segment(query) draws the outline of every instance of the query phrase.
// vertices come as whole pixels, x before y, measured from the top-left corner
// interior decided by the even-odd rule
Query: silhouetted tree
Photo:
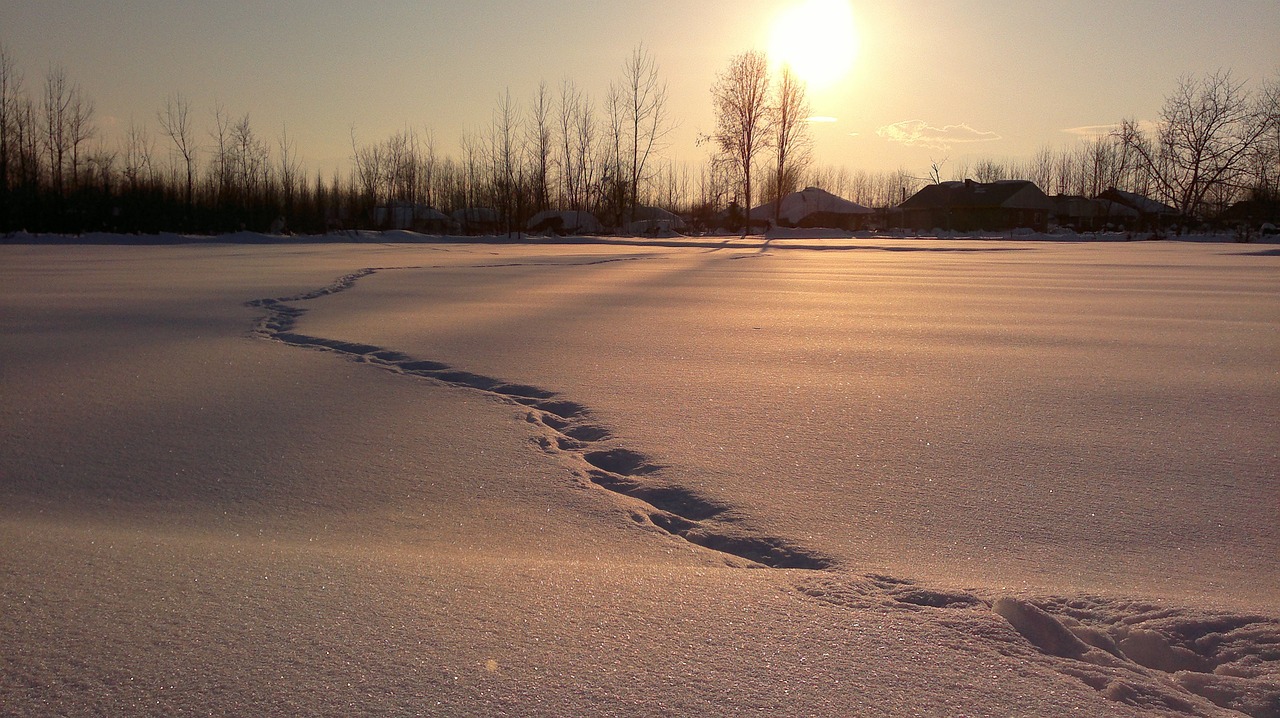
[[[497,193],[506,224],[508,235],[520,230],[521,210],[521,182],[523,169],[520,162],[522,151],[520,145],[518,108],[508,89],[499,99],[493,115],[490,131],[490,152],[492,164],[492,183]]]
[[[195,165],[196,149],[193,139],[193,131],[189,121],[190,103],[179,93],[167,98],[164,110],[157,113],[158,120],[163,131],[173,144],[175,150],[184,162],[186,178],[185,187],[185,201],[189,215],[194,206]]]
[[[282,125],[281,132],[278,139],[279,159],[279,174],[280,201],[282,214],[287,218],[294,212],[296,203],[300,195],[305,192],[305,174],[298,159],[295,144],[288,136],[287,127]]]
[[[537,212],[548,208],[550,200],[549,196],[551,161],[553,138],[552,134],[551,99],[546,81],[540,83],[538,89],[533,98],[528,119],[526,145],[529,149],[531,164],[530,172],[532,188],[533,210]]]
[[[648,179],[647,170],[650,159],[659,150],[673,127],[668,116],[666,83],[660,80],[656,59],[640,44],[625,63],[619,94],[622,104],[624,136],[627,151],[624,160],[629,192],[625,221],[634,221],[636,208],[639,202],[639,186]]]
[[[17,126],[21,95],[21,78],[6,47],[0,44],[0,231],[8,231],[11,227],[13,210],[12,187],[12,170],[14,163],[14,153],[17,143]]]
[[[748,212],[752,201],[752,168],[757,156],[769,143],[769,80],[766,56],[759,51],[749,51],[733,57],[728,68],[718,76],[712,88],[712,96],[716,119],[716,128],[712,138],[722,154],[729,159],[730,164],[742,178],[742,203]]]
[[[1243,189],[1248,181],[1247,170],[1250,157],[1275,121],[1242,82],[1234,80],[1229,71],[1220,71],[1200,78],[1184,76],[1174,93],[1166,97],[1154,135],[1149,137],[1134,120],[1123,121],[1119,137],[1152,181],[1160,198],[1186,216],[1201,216],[1211,192],[1222,186],[1234,190]]]
[[[808,120],[811,114],[804,84],[799,80],[788,66],[783,66],[775,89],[772,110],[773,144],[776,160],[776,167],[773,181],[774,205],[774,223],[779,222],[781,201],[785,195],[797,189],[799,176],[809,161],[812,142]]]

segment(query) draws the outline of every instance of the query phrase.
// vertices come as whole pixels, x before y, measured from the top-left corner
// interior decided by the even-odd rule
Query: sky
[[[642,43],[656,60],[669,92],[669,108],[677,123],[663,154],[676,162],[700,163],[709,150],[695,141],[714,127],[709,88],[734,55],[754,48],[782,55],[792,50],[843,47],[847,70],[810,87],[815,148],[817,163],[871,171],[906,170],[924,175],[933,161],[959,166],[980,158],[1015,159],[1078,142],[1082,129],[1154,117],[1180,77],[1231,69],[1234,78],[1256,82],[1280,76],[1280,2],[1269,0],[746,0],[563,1],[554,3],[511,0],[345,2],[338,0],[0,0],[0,39],[35,98],[49,69],[60,66],[94,103],[103,138],[117,142],[133,121],[159,133],[155,114],[175,92],[187,98],[205,141],[217,106],[236,119],[247,113],[256,132],[274,142],[285,127],[308,171],[328,173],[350,161],[352,132],[361,141],[379,141],[406,128],[433,135],[438,151],[456,155],[460,136],[486,126],[503,92],[526,104],[544,80],[554,90],[567,78],[601,103],[631,52]],[[797,20],[797,5],[807,5],[810,20]],[[778,25],[791,40],[777,41]]]

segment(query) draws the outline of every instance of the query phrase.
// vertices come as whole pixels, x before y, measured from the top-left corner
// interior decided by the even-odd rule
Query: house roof
[[[1051,201],[1033,182],[1025,180],[1005,180],[989,183],[982,183],[966,180],[928,185],[898,206],[904,209],[972,208],[1035,209],[1051,210],[1053,206]]]
[[[1134,209],[1143,214],[1172,215],[1178,214],[1177,209],[1168,205],[1136,193],[1120,190],[1116,188],[1111,188],[1098,195],[1098,199],[1117,203]]]
[[[548,226],[569,232],[596,232],[601,231],[601,225],[593,214],[585,211],[572,211],[546,210],[536,214],[528,220],[527,228],[533,230],[544,226]]]
[[[1116,218],[1136,218],[1140,214],[1135,210],[1119,203],[1098,199],[1089,199],[1085,197],[1076,195],[1057,195],[1052,198],[1055,213],[1059,215],[1080,218],[1095,218],[1099,217]]]
[[[640,205],[635,208],[634,217],[634,221],[666,221],[674,223],[682,223],[681,217],[667,210],[654,206],[648,206]]]
[[[816,187],[808,187],[803,190],[789,194],[782,198],[780,210],[780,218],[790,224],[798,224],[807,217],[813,214],[820,213],[827,215],[853,215],[872,214],[873,210]],[[772,219],[774,215],[774,203],[768,202],[751,209],[751,218],[757,220]]]

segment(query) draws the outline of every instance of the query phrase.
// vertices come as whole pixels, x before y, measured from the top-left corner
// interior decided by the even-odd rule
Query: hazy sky
[[[770,48],[772,29],[791,6],[815,0],[657,0],[646,3],[601,0],[542,3],[514,0],[344,2],[329,0],[0,0],[0,43],[9,50],[34,97],[50,67],[60,65],[96,105],[99,125],[114,142],[133,119],[156,128],[155,113],[174,91],[189,97],[204,140],[216,104],[236,118],[248,112],[255,130],[273,141],[286,125],[308,169],[329,171],[349,156],[351,127],[362,140],[380,140],[404,127],[432,131],[441,150],[454,153],[461,133],[488,124],[497,99],[507,87],[522,102],[545,80],[554,88],[569,77],[600,102],[632,49],[642,42],[652,51],[669,86],[671,110],[679,122],[666,154],[696,163],[706,154],[694,137],[713,128],[708,88],[735,52]],[[873,170],[904,168],[923,174],[931,160],[949,159],[953,166],[973,157],[1014,158],[1074,141],[1068,130],[1154,116],[1181,74],[1231,69],[1237,78],[1259,80],[1280,74],[1280,1],[1266,0],[847,0],[857,30],[854,66],[839,82],[810,92],[814,114],[836,120],[814,125],[819,162]]]

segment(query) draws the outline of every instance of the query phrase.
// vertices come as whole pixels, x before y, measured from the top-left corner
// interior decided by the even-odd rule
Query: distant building
[[[371,218],[375,226],[384,229],[411,230],[426,233],[448,233],[454,226],[450,217],[429,206],[402,201],[393,201],[386,205],[373,208]]]
[[[634,213],[634,220],[626,225],[625,229],[628,233],[638,235],[658,235],[684,232],[687,228],[685,221],[677,215],[671,212],[655,206],[637,206]]]
[[[961,231],[989,230],[993,231],[1020,228],[1046,231],[1054,208],[1053,203],[1033,182],[1022,180],[1008,180],[986,183],[965,180],[928,185],[899,205],[900,221],[904,227],[917,230],[939,229]]]
[[[1216,219],[1218,223],[1224,226],[1234,226],[1241,225],[1259,227],[1264,224],[1274,225],[1280,222],[1280,197],[1269,198],[1264,196],[1236,202],[1221,213]]]
[[[777,207],[778,224],[785,227],[812,228],[826,228],[850,230],[861,229],[866,221],[874,214],[874,210],[815,187],[808,187],[803,190],[784,196]],[[753,222],[772,221],[775,217],[775,202],[768,202],[751,209],[750,216]]]
[[[1109,213],[1117,212],[1127,208],[1134,217],[1135,226],[1130,226],[1129,229],[1159,229],[1179,221],[1181,216],[1176,208],[1136,193],[1111,188],[1097,195],[1097,199],[1106,203]]]
[[[1082,232],[1092,232],[1107,229],[1120,229],[1133,226],[1139,218],[1139,213],[1132,208],[1112,202],[1075,195],[1058,195],[1051,198],[1054,206],[1052,221],[1059,226]]]
[[[527,221],[527,229],[531,232],[543,232],[561,235],[588,234],[597,234],[603,231],[602,226],[593,214],[583,211],[570,211],[546,210],[536,214]]]

